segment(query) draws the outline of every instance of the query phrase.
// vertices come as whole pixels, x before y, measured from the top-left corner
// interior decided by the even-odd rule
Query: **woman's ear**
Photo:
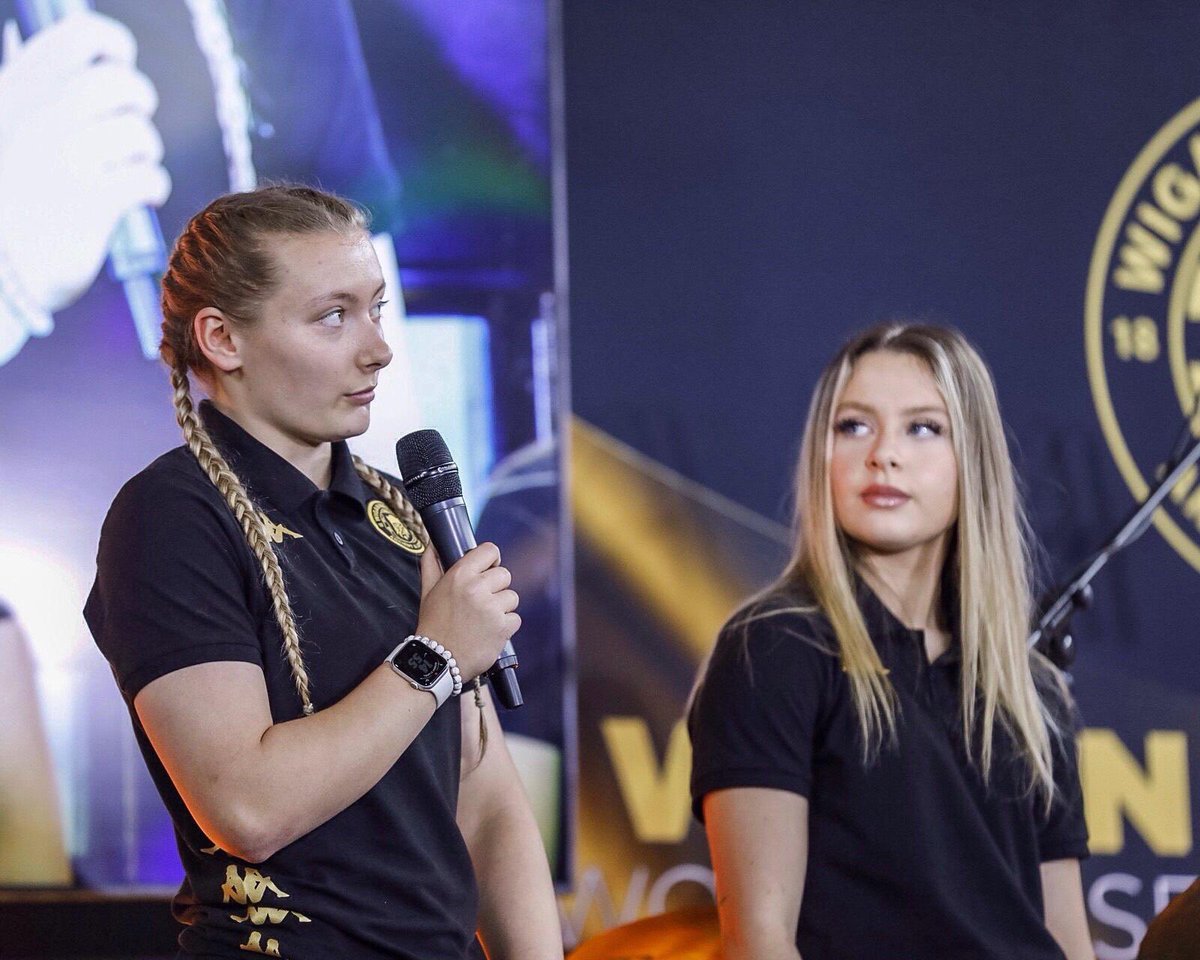
[[[205,307],[198,312],[193,320],[194,337],[198,348],[215,370],[225,373],[232,373],[242,368],[243,360],[240,354],[240,344],[229,318],[221,311],[214,307]]]

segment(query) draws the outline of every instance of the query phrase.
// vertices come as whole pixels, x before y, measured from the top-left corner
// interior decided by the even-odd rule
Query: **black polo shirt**
[[[147,739],[132,704],[137,693],[152,680],[186,666],[213,661],[244,661],[262,667],[274,721],[293,720],[302,714],[260,567],[232,514],[191,453],[181,446],[159,458],[125,485],[111,507],[100,538],[97,579],[85,608],[86,619],[122,690],[145,761],[172,816],[186,877],[173,908],[185,927],[179,942],[185,955],[234,958],[258,952],[302,960],[337,957],[458,960],[482,955],[474,944],[477,896],[470,857],[455,821],[461,744],[458,700],[441,708],[378,785],[344,811],[259,864],[248,864],[214,847],[194,821]],[[200,409],[210,433],[270,523],[299,631],[317,711],[340,701],[380,664],[396,643],[415,628],[419,600],[419,543],[358,477],[345,443],[333,444],[332,482],[325,491],[206,402]]]
[[[796,943],[805,960],[946,960],[1061,960],[1063,954],[1043,924],[1040,862],[1088,855],[1073,744],[1056,752],[1055,774],[1059,792],[1048,817],[1040,801],[1023,788],[1021,764],[1005,731],[997,732],[989,785],[968,758],[961,731],[958,643],[929,665],[921,632],[906,629],[867,588],[859,587],[860,607],[898,698],[898,748],[883,748],[876,762],[864,768],[859,729],[847,675],[841,669],[832,628],[822,614],[784,613],[722,630],[688,720],[694,753],[691,789],[696,816],[707,793],[732,787],[766,787],[794,792],[809,799],[809,851]]]

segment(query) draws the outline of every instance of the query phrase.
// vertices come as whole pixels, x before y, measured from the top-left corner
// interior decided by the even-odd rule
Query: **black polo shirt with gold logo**
[[[875,762],[864,766],[859,725],[847,675],[841,668],[833,628],[821,613],[786,612],[723,629],[688,718],[694,753],[691,788],[695,814],[701,817],[703,797],[714,791],[738,787],[766,787],[793,792],[808,799],[808,855],[796,944],[804,960],[944,960],[1062,960],[1063,953],[1044,926],[1040,863],[1088,856],[1087,837],[1070,717],[1050,683],[1039,684],[1068,733],[1055,751],[1056,794],[1049,811],[1027,787],[1023,764],[1007,731],[998,728],[988,782],[965,746],[961,722],[960,655],[957,639],[931,664],[927,659],[922,632],[907,629],[864,584],[857,595],[868,630],[897,695],[898,744],[883,748]],[[799,600],[776,597],[770,607],[793,607]],[[952,603],[943,613],[956,634]]]
[[[131,704],[145,685],[172,671],[203,662],[238,661],[260,665],[275,722],[293,720],[302,714],[262,574],[230,510],[188,450],[182,446],[159,458],[125,485],[111,507],[101,535],[96,581],[85,607],[85,617],[122,690],[145,761],[172,816],[186,877],[174,906],[185,927],[179,943],[187,956],[240,957],[256,953],[303,960],[334,957],[461,960],[482,955],[474,942],[477,895],[470,857],[455,821],[460,769],[460,720],[456,700],[441,708],[377,786],[345,810],[260,864],[247,864],[215,847],[197,826],[148,741]],[[419,540],[357,475],[346,443],[334,443],[332,481],[325,491],[206,402],[200,413],[213,438],[267,520],[297,621],[315,709],[326,708],[350,693],[415,626],[420,596]]]

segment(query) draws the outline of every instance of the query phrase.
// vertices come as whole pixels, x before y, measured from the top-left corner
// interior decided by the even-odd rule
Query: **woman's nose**
[[[393,353],[383,334],[381,322],[371,320],[367,324],[361,351],[363,365],[372,369],[377,369],[385,367],[390,363],[393,357]]]
[[[895,440],[890,431],[884,430],[878,434],[875,442],[871,447],[868,454],[868,465],[875,468],[895,468],[899,466],[898,452]]]

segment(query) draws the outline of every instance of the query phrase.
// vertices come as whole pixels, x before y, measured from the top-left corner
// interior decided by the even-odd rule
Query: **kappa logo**
[[[1099,420],[1115,463],[1135,498],[1144,500],[1179,428],[1163,428],[1192,416],[1192,433],[1200,437],[1200,417],[1194,416],[1200,388],[1200,99],[1184,108],[1150,139],[1121,180],[1104,217],[1092,256],[1085,301],[1085,339],[1089,380]],[[1172,547],[1200,572],[1200,486],[1195,468],[1184,477],[1155,515],[1155,525]]]
[[[264,513],[259,513],[267,533],[272,542],[276,544],[282,543],[285,536],[294,539],[303,539],[303,535],[289,529],[282,523],[277,523],[273,521]]]
[[[425,549],[424,543],[383,500],[371,500],[367,506],[367,514],[374,529],[395,545],[413,554],[422,554]]]

